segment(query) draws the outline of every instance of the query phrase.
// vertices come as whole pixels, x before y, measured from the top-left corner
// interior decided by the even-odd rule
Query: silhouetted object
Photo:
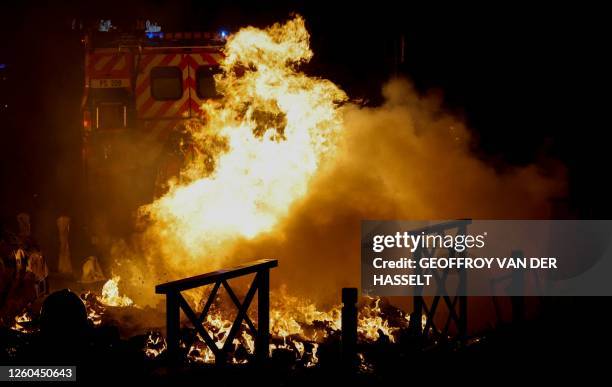
[[[515,268],[511,270],[509,274],[499,276],[490,280],[491,291],[493,295],[492,298],[498,323],[502,323],[502,312],[496,296],[497,292],[497,286],[501,283],[510,282],[505,288],[506,293],[501,295],[510,295],[510,298],[512,310],[512,323],[519,324],[524,322],[525,314],[525,301],[524,296],[516,296],[516,294],[524,293],[526,280],[526,270],[524,269]],[[524,258],[524,254],[522,250],[513,250],[511,253],[511,257],[516,258]],[[536,272],[535,277],[536,290],[539,290],[538,279]]]
[[[95,256],[88,257],[83,265],[82,270],[81,283],[88,283],[100,281],[104,280],[105,278],[98,260]]]
[[[19,231],[19,237],[24,238],[22,239],[29,238],[31,234],[30,216],[26,213],[20,213],[17,215],[17,219]]]
[[[15,277],[17,278],[21,278],[26,265],[26,256],[25,252],[22,248],[18,248],[14,253],[15,263]]]
[[[58,272],[65,274],[71,274],[73,273],[70,253],[69,240],[70,218],[66,216],[61,216],[57,219],[57,223],[59,234],[59,257]]]
[[[342,314],[341,319],[342,339],[341,343],[342,347],[342,360],[344,368],[348,371],[355,370],[358,363],[356,352],[357,342],[357,325],[358,317],[357,308],[358,290],[355,288],[342,288]]]
[[[67,289],[64,289],[50,294],[43,303],[40,316],[40,332],[43,338],[47,340],[54,340],[62,342],[68,342],[82,338],[87,332],[88,327],[87,312],[84,304],[76,294]]]
[[[39,297],[39,296],[47,293],[48,289],[47,278],[49,273],[47,264],[43,256],[40,252],[35,251],[30,253],[28,260],[27,267],[27,271],[31,272],[34,276],[35,280],[35,284],[36,296]]]
[[[438,294],[432,298],[432,302],[428,306],[423,295],[423,287],[416,287],[413,302],[413,311],[410,318],[410,329],[414,334],[424,336],[428,334],[430,330],[443,338],[448,338],[451,323],[455,324],[458,340],[464,340],[467,336],[467,297],[459,294],[467,294],[467,269],[453,270],[422,270],[417,267],[414,274],[433,274],[433,286],[437,286]],[[468,235],[467,226],[473,222],[469,219],[441,223],[415,230],[409,232],[416,235],[423,233],[445,236],[447,232],[456,229],[456,235]],[[438,329],[434,321],[437,309],[442,299],[448,311],[448,315],[442,329]],[[458,275],[458,282],[455,291],[456,295],[451,298],[446,290],[447,276],[452,273]],[[413,255],[416,261],[423,257],[436,257],[436,249],[418,248]],[[457,257],[467,257],[467,249],[462,252],[449,251],[449,255]],[[422,326],[421,316],[424,312],[426,319],[424,326]]]
[[[179,360],[179,345],[180,311],[182,309],[204,341],[214,354],[216,363],[220,365],[226,363],[229,351],[244,321],[255,338],[255,352],[256,360],[261,363],[267,360],[269,356],[269,343],[270,339],[269,328],[269,270],[278,265],[278,260],[264,259],[245,264],[229,269],[225,269],[158,285],[155,287],[156,294],[166,294],[166,318],[167,330],[166,334],[168,358],[172,361]],[[206,319],[209,310],[221,286],[223,286],[239,311],[221,349],[217,346],[202,324]],[[196,315],[182,295],[182,291],[204,286],[211,284],[215,284],[200,315]],[[237,297],[227,282],[230,279],[250,274],[256,273],[252,283],[242,303]],[[258,325],[256,329],[247,312],[257,290],[258,296]]]
[[[90,332],[85,305],[76,294],[67,289],[51,293],[43,303],[40,316],[40,337],[28,356],[33,361],[43,361],[48,364],[69,364],[86,363],[90,356]]]

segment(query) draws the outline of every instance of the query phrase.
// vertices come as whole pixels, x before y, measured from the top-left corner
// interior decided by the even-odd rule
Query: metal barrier
[[[269,355],[269,342],[270,338],[269,327],[269,272],[271,268],[278,266],[278,260],[266,259],[244,264],[233,268],[220,270],[192,277],[157,285],[155,288],[156,294],[166,294],[166,317],[167,333],[166,337],[168,355],[171,360],[178,360],[179,349],[180,309],[186,315],[202,338],[215,355],[216,364],[222,364],[226,363],[231,346],[244,320],[255,339],[255,356],[258,361],[265,361]],[[218,291],[222,285],[237,308],[238,312],[222,347],[218,347],[203,325]],[[194,312],[181,293],[183,291],[215,283],[214,286],[199,316]],[[229,285],[227,280],[253,273],[256,274],[242,303]],[[258,297],[258,316],[256,329],[247,312],[257,290]]]
[[[358,288],[343,288],[342,291],[341,328],[341,348],[342,364],[345,371],[351,371],[355,369],[358,363],[357,355],[358,323],[358,310],[357,306],[358,298]]]
[[[453,270],[446,269],[440,274],[433,270],[425,270],[415,269],[417,274],[427,273],[432,274],[440,295],[432,297],[432,303],[428,305],[422,294],[423,288],[416,288],[415,295],[413,299],[413,310],[410,320],[410,327],[413,332],[419,335],[427,335],[430,330],[435,333],[439,333],[442,338],[447,338],[451,323],[455,324],[457,331],[457,339],[464,340],[467,336],[467,296],[458,296],[450,297],[446,289],[447,278],[450,273],[459,275],[456,294],[466,294],[467,286],[467,269]],[[467,235],[467,227],[472,223],[471,219],[465,219],[436,224],[419,229],[408,231],[412,234],[435,234],[443,236],[455,229],[457,234]],[[448,311],[448,316],[442,329],[438,329],[434,321],[434,317],[442,299]],[[414,259],[418,260],[422,257],[435,257],[435,249],[420,248],[415,251]],[[459,254],[449,249],[449,255],[459,257],[467,257],[467,249]],[[426,318],[425,326],[421,326],[421,317],[424,311]]]

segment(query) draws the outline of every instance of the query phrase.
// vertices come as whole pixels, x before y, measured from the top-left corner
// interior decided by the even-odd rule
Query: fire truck
[[[200,106],[208,100],[218,98],[214,76],[219,70],[219,63],[223,56],[222,49],[227,34],[223,32],[166,32],[148,22],[139,22],[135,30],[123,32],[112,26],[110,21],[101,21],[96,28],[87,32],[82,40],[85,46],[84,91],[81,108],[83,116],[82,137],[82,156],[89,211],[93,228],[106,231],[121,231],[133,223],[127,217],[134,214],[137,208],[163,193],[165,183],[180,170],[184,153],[181,148],[185,146],[185,126],[190,121],[203,120]]]

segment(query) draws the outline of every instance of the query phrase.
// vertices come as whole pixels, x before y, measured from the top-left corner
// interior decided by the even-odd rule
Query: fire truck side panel
[[[205,101],[205,99],[214,96],[207,96],[201,94],[202,86],[198,83],[204,80],[201,76],[198,82],[199,71],[209,72],[212,80],[212,74],[215,73],[222,58],[222,54],[219,52],[210,52],[202,51],[188,55],[190,58],[189,74],[190,82],[191,104],[190,114],[193,116],[200,116],[202,113],[200,107]]]
[[[136,80],[136,87],[135,91],[137,115],[139,119],[188,118],[189,110],[189,90],[185,86],[185,81],[188,77],[188,71],[187,62],[184,54],[168,52],[170,53],[158,53],[142,54],[137,57],[139,67]],[[171,82],[173,78],[158,78],[157,80],[153,77],[154,71],[160,69],[177,70],[177,81],[181,89],[180,95],[174,96],[157,96],[153,95],[154,82],[158,81],[167,80]]]
[[[91,50],[86,56],[86,78],[88,82],[86,86],[94,88],[130,87],[131,81],[131,75],[133,71],[133,58],[130,52],[126,51],[120,51],[116,49],[99,49]]]
[[[202,47],[143,47],[139,49],[114,47],[89,49],[86,53],[86,74],[83,107],[84,119],[83,156],[88,184],[89,200],[94,222],[105,226],[95,226],[96,229],[114,230],[122,224],[130,224],[127,219],[139,205],[149,202],[163,191],[162,185],[180,169],[180,157],[174,150],[177,139],[170,135],[186,120],[202,119],[201,105],[206,99],[214,97],[215,87],[211,74],[217,71],[222,55],[221,50]],[[203,96],[202,90],[208,91]]]
[[[217,68],[221,57],[221,53],[202,50],[193,51],[186,54],[184,50],[173,50],[145,49],[143,53],[136,56],[137,69],[135,94],[137,117],[141,123],[141,127],[163,141],[171,130],[179,124],[181,120],[192,118],[199,118],[201,114],[200,106],[204,101],[198,97],[196,72],[199,66],[209,66]],[[180,72],[182,89],[180,97],[170,99],[160,98],[154,95],[153,84],[156,80],[155,75],[156,70],[173,70]]]

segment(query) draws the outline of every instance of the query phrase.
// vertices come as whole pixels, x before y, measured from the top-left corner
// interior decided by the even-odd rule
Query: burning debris
[[[340,329],[340,306],[335,306],[326,311],[322,311],[318,309],[315,303],[310,300],[293,296],[288,294],[285,286],[280,288],[278,295],[273,294],[271,304],[271,330],[272,334],[285,339],[288,337],[301,337],[306,340],[315,341],[321,340]]]
[[[389,321],[385,319],[381,313],[380,304],[380,298],[369,299],[370,302],[362,307],[359,314],[358,323],[358,332],[368,340],[376,341],[382,336],[386,336],[391,342],[395,342],[395,338],[394,335],[399,328],[390,326]]]
[[[133,302],[130,298],[124,295],[119,295],[119,289],[118,285],[120,278],[119,276],[113,276],[113,278],[107,281],[104,285],[102,289],[102,296],[98,299],[101,303],[108,306],[123,307],[132,306]]]
[[[88,318],[94,326],[98,326],[102,324],[102,319],[106,311],[106,309],[102,303],[100,302],[99,297],[90,291],[88,291],[81,295],[81,298],[84,303],[86,307],[87,313]]]
[[[319,361],[318,354],[319,347],[337,341],[341,333],[340,318],[341,307],[337,305],[325,311],[319,310],[313,302],[288,295],[281,290],[279,296],[273,295],[271,310],[270,329],[272,337],[269,349],[273,357],[276,352],[289,354],[297,364],[307,368],[317,365]],[[364,345],[373,344],[383,339],[395,344],[401,330],[408,330],[409,318],[405,318],[403,312],[379,298],[365,298],[360,306],[358,316],[358,341]],[[222,306],[221,298],[217,296],[203,324],[212,337],[215,344],[220,347],[223,345],[232,325],[231,317]],[[214,364],[216,360],[213,352],[198,333],[187,328],[181,342],[187,361],[193,363]],[[234,339],[231,353],[230,364],[244,364],[253,360],[255,339],[250,333],[248,325],[243,322],[241,334]],[[160,334],[149,335],[145,351],[153,358],[161,353],[166,349],[165,342],[161,343]]]
[[[269,346],[271,361],[279,366],[284,364],[292,369],[309,369],[319,367],[323,364],[332,364],[340,359],[341,308],[338,304],[327,309],[317,308],[315,303],[310,300],[289,295],[283,288],[272,295],[270,327],[271,338]],[[108,302],[115,299],[125,300],[130,298],[120,291],[118,278],[108,280],[103,289],[103,297],[89,291],[80,296],[83,318],[89,319],[90,333],[86,334],[102,352],[107,346],[121,348],[139,345],[140,361],[152,367],[162,366],[168,358],[168,347],[164,334],[159,330],[150,330],[140,335],[132,336],[122,343],[112,332],[116,331],[116,324],[124,324],[130,320],[119,322],[109,312],[118,311],[134,315],[143,312],[130,302]],[[355,370],[364,375],[374,374],[378,366],[380,352],[392,348],[397,351],[411,343],[408,317],[399,309],[393,306],[385,299],[365,297],[358,305],[357,324],[358,349]],[[218,364],[214,353],[196,330],[183,320],[180,336],[180,360],[184,365],[197,366]],[[217,294],[211,305],[203,325],[217,346],[222,346],[227,339],[232,325],[233,316],[222,296]],[[256,365],[255,340],[247,323],[243,322],[239,333],[232,342],[227,363],[235,365]],[[26,338],[40,335],[38,317],[25,311],[16,317],[12,330]],[[52,294],[52,300],[40,317],[55,319],[54,325],[59,321],[55,308],[65,308],[57,303],[64,298],[73,303],[76,296],[65,290]],[[7,356],[18,357],[22,349],[10,346],[5,348]],[[424,343],[434,343],[437,337],[424,337]],[[71,306],[74,320],[78,311],[75,304]],[[79,326],[79,323],[73,321],[70,325]],[[62,328],[63,335],[69,333]],[[113,303],[118,306],[107,305]]]
[[[144,354],[148,359],[152,359],[156,358],[166,351],[167,346],[164,338],[160,332],[155,331],[147,332],[144,350]]]
[[[337,305],[325,310],[319,309],[313,301],[289,295],[284,287],[272,295],[270,317],[270,330],[271,334],[270,353],[274,356],[275,352],[290,354],[296,364],[308,368],[315,366],[319,363],[318,351],[321,345],[325,346],[338,340],[341,329],[341,306]],[[359,306],[358,321],[358,334],[359,342],[365,345],[375,343],[383,338],[391,343],[396,343],[400,332],[408,328],[410,318],[381,298],[364,298]],[[114,322],[105,318],[108,306],[128,309],[135,307],[131,302],[113,302],[119,300],[129,300],[128,295],[119,296],[119,280],[115,277],[104,284],[102,298],[89,291],[81,296],[86,307],[88,317],[95,328]],[[218,294],[212,303],[203,325],[217,346],[223,346],[232,325],[232,315],[224,306],[224,298]],[[186,326],[183,330],[180,346],[184,354],[185,361],[195,364],[214,364],[216,360],[213,352],[195,330]],[[255,342],[247,324],[243,322],[240,333],[232,342],[230,364],[246,364],[253,361]],[[146,358],[150,360],[156,359],[166,352],[167,346],[164,336],[161,331],[148,331],[142,350]],[[364,360],[360,363],[365,370],[371,367]],[[201,299],[206,299],[208,294],[204,294]],[[364,353],[359,358],[364,359]]]
[[[80,298],[85,305],[88,318],[94,326],[100,326],[107,311],[107,307],[125,307],[134,306],[133,301],[128,297],[124,295],[120,295],[119,288],[119,283],[120,277],[115,276],[104,283],[100,296],[96,295],[93,291],[88,291],[82,294]]]
[[[31,326],[32,321],[32,317],[29,311],[26,310],[20,315],[14,317],[15,322],[11,328],[16,331],[24,333],[31,333],[35,331]]]

